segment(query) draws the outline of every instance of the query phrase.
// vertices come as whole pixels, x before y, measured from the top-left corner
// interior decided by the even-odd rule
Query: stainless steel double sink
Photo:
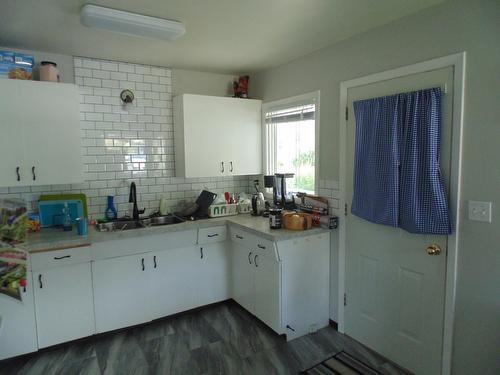
[[[157,226],[168,225],[180,223],[184,222],[184,220],[176,216],[169,215],[167,216],[160,216],[140,219],[136,221],[132,220],[118,220],[104,223],[100,223],[96,224],[96,229],[99,231],[104,232],[121,231],[125,230],[145,228]]]

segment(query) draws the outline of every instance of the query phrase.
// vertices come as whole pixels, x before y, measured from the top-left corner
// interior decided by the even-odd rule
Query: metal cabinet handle
[[[258,243],[258,248],[262,249],[266,249],[266,246],[259,244]]]
[[[203,259],[204,255],[203,251],[203,247],[200,247],[200,259]]]
[[[66,256],[54,257],[54,260],[60,260],[65,258],[69,258],[72,256],[70,255],[64,255]]]
[[[18,165],[16,168],[17,181],[20,181],[20,168]]]
[[[217,237],[218,235],[216,232],[215,234],[211,234],[207,235],[207,237],[212,238],[213,237]]]
[[[39,274],[38,281],[39,279],[39,288],[42,289],[43,287],[42,278],[42,274]]]
[[[157,266],[156,256],[153,256],[154,267],[156,270]]]
[[[35,167],[36,166],[32,166],[32,178],[34,182],[36,180]]]
[[[221,162],[221,173],[224,173],[225,168],[224,167],[224,162]]]
[[[249,252],[248,257],[249,264],[252,264],[251,260],[251,256],[252,252]]]
[[[254,260],[255,267],[258,267],[258,265],[257,261],[258,255],[255,255]]]
[[[243,237],[239,235],[235,235],[236,238],[239,239],[243,239]]]
[[[141,260],[142,267],[142,271],[145,271],[145,264],[144,263],[145,259],[143,257]]]
[[[233,163],[231,160],[230,165],[230,172],[233,172]]]

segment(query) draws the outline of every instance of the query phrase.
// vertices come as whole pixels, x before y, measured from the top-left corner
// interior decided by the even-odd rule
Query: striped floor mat
[[[332,374],[341,375],[380,375],[382,374],[348,354],[342,351],[332,357],[313,367],[301,373],[303,374],[314,375],[334,375]]]

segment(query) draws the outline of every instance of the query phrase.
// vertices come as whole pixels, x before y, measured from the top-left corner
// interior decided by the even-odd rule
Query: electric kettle
[[[265,209],[265,203],[264,196],[262,192],[255,192],[252,196],[252,215],[256,216],[260,216],[264,213]]]

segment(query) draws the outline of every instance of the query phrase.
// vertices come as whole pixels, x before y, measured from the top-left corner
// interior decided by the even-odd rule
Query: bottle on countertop
[[[72,231],[72,221],[71,219],[69,207],[67,202],[64,203],[63,212],[63,230],[66,231]]]
[[[160,199],[159,211],[162,216],[168,215],[168,203],[167,199],[163,198]]]
[[[114,197],[110,195],[107,198],[107,207],[105,211],[105,215],[106,219],[111,220],[116,220],[117,218],[117,211],[114,205]]]

